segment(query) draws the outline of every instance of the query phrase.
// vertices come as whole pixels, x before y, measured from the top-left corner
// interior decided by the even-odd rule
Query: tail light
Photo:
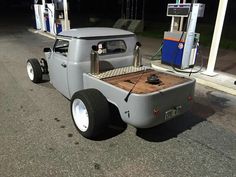
[[[188,99],[187,97],[188,101],[192,101],[193,99],[193,97],[192,96],[188,96]]]

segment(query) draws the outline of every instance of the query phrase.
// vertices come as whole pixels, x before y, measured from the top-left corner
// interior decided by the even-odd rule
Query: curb
[[[232,95],[236,96],[236,90],[232,88],[226,87],[222,85],[207,81],[208,80],[205,80],[198,78],[195,77],[197,83],[199,83],[199,84],[207,86],[213,88],[217,90],[219,90]]]
[[[55,36],[49,33],[38,30],[32,29],[28,29],[28,31],[35,34],[39,34],[43,36],[47,37],[51,39],[55,39]]]

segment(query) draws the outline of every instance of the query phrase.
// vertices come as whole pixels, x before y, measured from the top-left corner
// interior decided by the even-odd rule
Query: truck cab
[[[133,53],[136,42],[136,38],[134,34],[130,32],[118,29],[106,28],[82,28],[78,29],[72,29],[68,31],[61,32],[57,37],[54,45],[52,51],[45,52],[46,59],[50,75],[50,81],[54,87],[62,93],[66,97],[70,99],[75,92],[84,88],[82,79],[83,73],[88,73],[90,70],[90,60],[91,46],[95,45],[98,46],[99,62],[100,67],[100,72],[112,69],[131,65],[133,58]]]

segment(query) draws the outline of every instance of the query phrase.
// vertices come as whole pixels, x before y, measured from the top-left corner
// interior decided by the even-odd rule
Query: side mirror
[[[139,41],[138,43],[137,41],[136,46],[141,47],[141,43]]]
[[[94,45],[92,47],[93,52],[94,51],[98,51],[98,46]]]
[[[43,51],[45,53],[47,53],[52,51],[51,48],[44,48]]]

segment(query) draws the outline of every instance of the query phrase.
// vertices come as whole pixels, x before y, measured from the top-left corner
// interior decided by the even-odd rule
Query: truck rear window
[[[110,41],[103,41],[98,43],[98,53],[101,55],[114,54],[126,52],[127,47],[126,46],[125,42],[122,40],[112,40]]]

